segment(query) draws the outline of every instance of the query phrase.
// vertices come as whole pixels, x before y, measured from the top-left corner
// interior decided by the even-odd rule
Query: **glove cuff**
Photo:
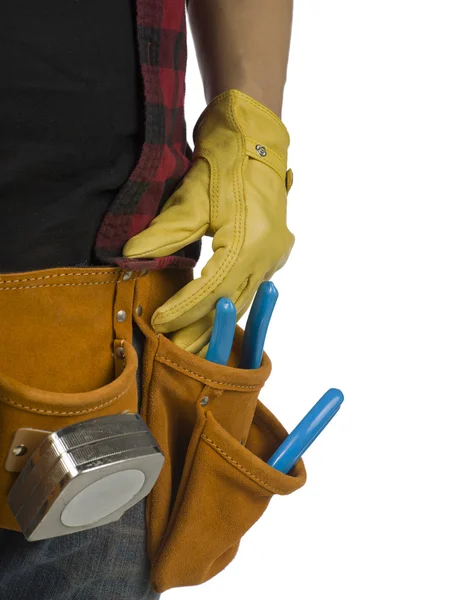
[[[216,133],[217,127],[223,127],[243,136],[247,152],[255,158],[261,159],[285,177],[287,166],[287,154],[290,138],[286,127],[279,117],[267,107],[250,96],[238,90],[232,89],[224,92],[214,98],[200,116],[195,126],[193,134],[195,145],[201,145],[202,140],[211,134]]]

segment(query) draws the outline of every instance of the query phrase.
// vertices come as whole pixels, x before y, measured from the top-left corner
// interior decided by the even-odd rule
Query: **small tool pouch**
[[[100,417],[128,412],[132,413],[137,411],[136,373],[138,364],[137,355],[132,345],[126,341],[114,340],[115,359],[115,378],[107,384],[90,391],[68,393],[35,388],[15,378],[0,372],[0,528],[21,530],[8,503],[8,495],[19,474],[28,462],[30,457],[48,435],[70,425]],[[30,515],[34,509],[41,511],[42,519],[66,483],[56,477],[61,470],[56,469],[53,477],[55,485],[48,487],[51,483],[48,469],[29,489],[30,498],[23,497],[20,502],[16,493],[13,497],[13,505],[19,510],[28,500],[27,510]],[[31,501],[31,492],[41,499],[48,499],[35,507]],[[40,495],[36,493],[40,486],[47,486]],[[19,491],[23,494],[27,487],[23,485]],[[37,513],[35,521],[39,523],[40,517]],[[71,532],[69,527],[60,533]],[[55,531],[51,531],[51,536],[56,535]],[[57,468],[56,456],[54,462]],[[68,471],[74,470],[68,467]]]
[[[209,580],[227,566],[236,555],[241,538],[263,513],[274,494],[285,495],[297,490],[305,483],[306,475],[302,460],[298,461],[288,475],[279,472],[265,463],[287,436],[287,432],[274,416],[258,399],[259,392],[271,372],[271,362],[265,353],[260,368],[251,370],[237,368],[241,350],[243,331],[237,327],[233,349],[228,366],[217,365],[179,348],[162,335],[157,335],[146,323],[140,322],[141,327],[147,338],[144,359],[144,398],[141,415],[150,427],[165,458],[163,470],[147,500],[148,551],[151,564],[152,587],[160,593],[175,587],[196,585]]]

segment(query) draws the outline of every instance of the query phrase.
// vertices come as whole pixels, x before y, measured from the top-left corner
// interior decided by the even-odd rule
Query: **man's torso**
[[[135,0],[108,0],[59,2],[55,0],[38,3],[27,0],[23,2],[4,2],[0,9],[0,241],[0,273],[89,263],[98,227],[111,202],[136,165],[142,147],[144,130],[144,101],[136,40]]]

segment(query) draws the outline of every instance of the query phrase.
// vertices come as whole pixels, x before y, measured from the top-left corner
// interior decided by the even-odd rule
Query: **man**
[[[98,0],[26,2],[2,4],[1,12],[0,191],[2,218],[0,222],[0,274],[75,266],[112,265],[131,270],[193,267],[199,255],[199,239],[204,235],[212,236],[214,253],[199,278],[186,284],[153,312],[151,325],[188,352],[203,354],[210,335],[214,305],[219,297],[232,297],[240,317],[248,307],[260,282],[267,279],[287,261],[294,239],[286,224],[286,199],[293,177],[286,167],[289,136],[280,119],[291,29],[292,0],[190,0],[187,7],[208,105],[195,127],[193,155],[186,145],[183,111],[185,59],[185,10],[183,0]],[[19,599],[159,598],[149,587],[149,567],[145,549],[144,502],[140,502],[115,523],[66,536],[29,544],[19,532],[0,529],[0,595],[2,600]],[[141,339],[133,332],[133,342],[141,357]]]

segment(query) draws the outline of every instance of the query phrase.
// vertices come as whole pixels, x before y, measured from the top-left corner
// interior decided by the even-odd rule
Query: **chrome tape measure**
[[[49,434],[33,453],[21,471],[8,496],[9,506],[27,540],[33,541],[65,535],[103,525],[119,519],[125,511],[149,494],[162,469],[164,457],[147,426],[137,413],[126,413],[92,419],[74,424]]]

